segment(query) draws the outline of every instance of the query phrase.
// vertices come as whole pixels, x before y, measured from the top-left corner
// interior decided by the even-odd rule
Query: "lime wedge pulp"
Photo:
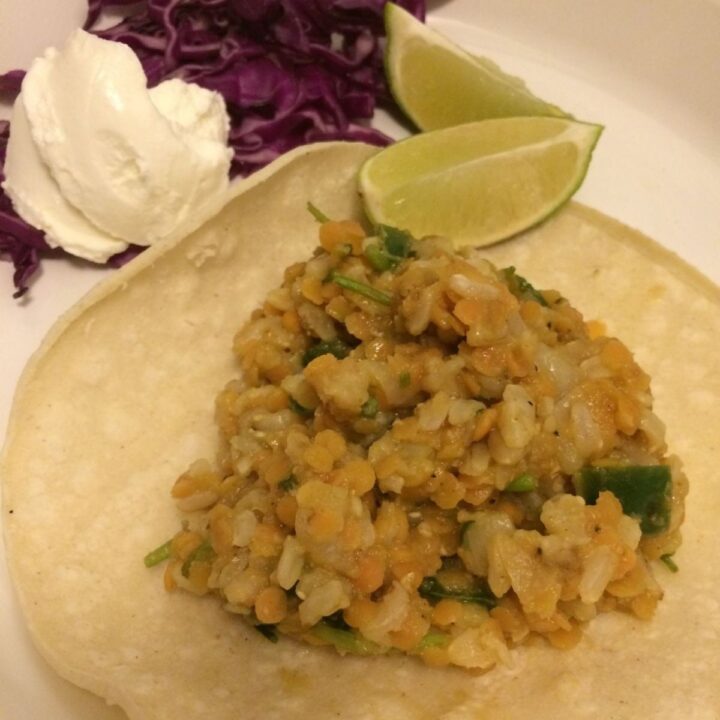
[[[422,130],[432,130],[490,118],[528,116],[571,117],[559,108],[536,97],[527,88],[522,80],[504,73],[495,63],[486,58],[478,58],[463,50],[439,33],[433,30],[396,5],[388,2],[385,7],[385,22],[387,37],[385,56],[385,71],[394,98],[405,114]]]
[[[420,134],[390,146],[365,162],[359,174],[360,189],[368,216],[373,221],[409,230],[414,236],[441,235],[451,238],[458,247],[464,245],[483,246],[505,239],[534,225],[550,215],[571,197],[583,181],[595,146],[602,131],[602,126],[558,118],[520,117],[486,120]]]

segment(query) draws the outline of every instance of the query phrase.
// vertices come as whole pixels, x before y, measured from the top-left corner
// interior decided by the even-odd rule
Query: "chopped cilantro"
[[[310,408],[307,408],[299,403],[293,397],[289,397],[289,408],[294,412],[302,417],[312,417],[314,414],[314,410]]]
[[[189,577],[190,567],[197,562],[205,562],[214,559],[216,555],[209,540],[205,539],[197,548],[190,553],[182,565],[181,572],[184,578]]]
[[[303,366],[306,366],[315,359],[325,354],[331,354],[339,359],[345,358],[349,353],[351,349],[346,343],[336,338],[328,341],[321,341],[307,350],[303,353],[302,362]]]
[[[334,646],[341,654],[348,653],[362,655],[369,655],[380,654],[385,652],[384,648],[369,640],[356,631],[337,628],[327,622],[328,618],[325,618],[314,626],[311,631],[314,636],[323,641]]]
[[[168,559],[170,555],[171,544],[172,540],[169,540],[164,543],[147,554],[144,558],[144,565],[149,568],[155,566]]]
[[[670,521],[670,511],[671,473],[668,465],[655,465],[653,466],[621,466],[585,467],[575,476],[574,481],[580,495],[590,504],[594,504],[602,491],[609,491],[620,501],[624,513],[638,519],[643,533],[648,535],[660,533],[668,528]]]
[[[488,608],[492,608],[496,606],[497,602],[495,597],[487,588],[479,586],[469,589],[455,590],[447,588],[435,577],[427,577],[423,579],[418,591],[420,596],[428,600],[436,602],[443,599],[453,599],[465,603],[472,603],[482,605]]]
[[[295,476],[291,474],[289,476],[278,483],[278,486],[281,491],[288,493],[297,488],[298,482]]]
[[[315,219],[317,222],[322,223],[329,222],[331,219],[315,206],[312,202],[308,201],[306,207],[307,209]]]
[[[364,255],[373,268],[381,272],[383,272],[391,269],[401,262],[402,258],[391,255],[376,244],[369,244],[364,251]]]
[[[470,528],[475,522],[471,520],[464,522],[460,525],[460,539],[461,543],[465,543],[466,534]]]
[[[406,258],[411,254],[412,246],[412,236],[406,231],[390,226],[380,224],[377,229],[387,252],[394,256],[401,258]]]
[[[370,396],[366,402],[362,405],[361,410],[361,415],[366,418],[374,418],[377,414],[379,410],[379,405],[378,401],[374,396]]]
[[[537,487],[537,482],[534,476],[529,473],[523,473],[518,475],[505,487],[505,491],[519,493],[525,493],[534,491]]]
[[[440,632],[433,630],[429,630],[419,643],[418,648],[420,650],[436,647],[443,647],[451,641],[451,636],[445,633]]]
[[[393,300],[393,296],[368,284],[347,276],[331,271],[329,279],[333,282],[343,288],[364,296],[373,301],[383,305],[391,305]]]
[[[523,277],[518,274],[513,266],[509,266],[501,271],[507,283],[509,290],[517,297],[524,300],[531,300],[536,302],[543,306],[548,307],[548,303],[540,292],[534,288],[532,284]]]

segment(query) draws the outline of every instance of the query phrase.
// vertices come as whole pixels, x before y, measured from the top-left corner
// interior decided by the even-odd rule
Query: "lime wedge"
[[[385,55],[385,69],[392,94],[404,113],[422,130],[432,130],[490,118],[528,116],[571,117],[559,108],[534,96],[521,79],[506,74],[491,60],[471,55],[394,4],[387,2],[385,12],[387,40]]]
[[[358,177],[367,215],[376,224],[382,223],[408,230],[416,237],[436,234],[452,238],[456,245],[487,245],[509,237],[545,219],[571,197],[583,181],[595,146],[602,131],[602,126],[558,118],[521,117],[487,120],[420,134],[386,148],[365,162]]]

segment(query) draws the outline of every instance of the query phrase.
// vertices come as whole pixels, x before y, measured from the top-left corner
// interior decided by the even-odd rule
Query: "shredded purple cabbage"
[[[12,70],[0,76],[0,93],[8,93],[13,95],[13,97],[20,91],[21,85],[25,75],[25,70]]]
[[[19,298],[27,291],[29,278],[39,269],[41,251],[50,249],[44,239],[43,233],[29,225],[16,214],[9,199],[0,188],[0,256],[7,256],[14,265],[13,281],[15,288],[14,297]],[[3,170],[9,133],[9,122],[0,120],[0,184],[5,180]]]
[[[391,140],[363,123],[373,116],[377,100],[389,99],[382,66],[383,0],[208,0],[204,2],[175,0],[148,0],[143,9],[111,29],[96,33],[102,37],[127,43],[139,57],[151,86],[171,77],[178,77],[223,94],[232,120],[230,140],[234,153],[231,175],[248,175],[293,147],[309,142],[338,139],[360,140],[383,146]],[[117,4],[116,0],[93,0],[88,21],[94,21],[103,7]],[[424,0],[401,0],[400,4],[422,18],[424,14]]]
[[[146,0],[137,11],[137,0],[89,0],[85,28],[104,38],[128,44],[139,58],[151,86],[175,76],[223,94],[231,119],[230,143],[234,151],[231,176],[248,175],[294,147],[311,142],[344,139],[386,145],[392,139],[367,125],[378,103],[391,103],[382,65],[383,8],[387,0]],[[41,232],[27,225],[14,212],[9,200],[0,189],[0,256],[6,256],[14,263],[16,298],[28,291],[28,281],[39,267],[42,252],[49,249]],[[104,9],[126,5],[132,13],[114,27],[100,31],[92,30]],[[24,72],[16,70],[0,76],[0,93],[18,93]],[[424,20],[425,0],[394,0],[419,18]],[[9,128],[7,122],[0,124],[0,182]],[[140,252],[135,246],[109,260],[111,266],[119,266]]]

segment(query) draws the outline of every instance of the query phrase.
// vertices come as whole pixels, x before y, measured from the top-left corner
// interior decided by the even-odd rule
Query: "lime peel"
[[[595,146],[603,130],[602,126],[557,118],[522,117],[481,121],[421,134],[392,145],[366,161],[359,174],[360,189],[368,216],[375,223],[383,223],[406,229],[416,236],[443,235],[452,239],[457,247],[465,245],[484,246],[508,238],[544,220],[566,202],[582,184]]]
[[[385,5],[385,26],[388,39],[384,58],[386,75],[392,95],[405,114],[422,130],[432,130],[484,119],[504,117],[539,116],[572,118],[561,109],[533,95],[521,79],[505,73],[492,60],[470,54],[392,2]]]

